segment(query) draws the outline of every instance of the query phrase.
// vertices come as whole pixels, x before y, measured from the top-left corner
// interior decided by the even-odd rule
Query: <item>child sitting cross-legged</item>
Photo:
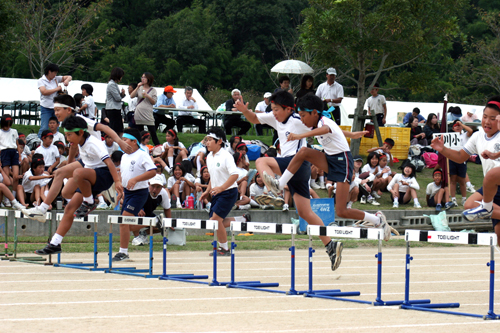
[[[434,181],[428,184],[426,190],[426,199],[428,207],[436,207],[436,211],[440,212],[442,208],[442,204],[445,204],[446,211],[455,205],[450,201],[449,191],[447,186],[443,186],[443,173],[441,169],[436,169],[433,173],[433,179]]]
[[[29,170],[27,170],[23,177],[22,184],[18,185],[18,197],[21,204],[26,207],[30,204],[37,206],[41,204],[45,198],[45,182],[41,182],[41,180],[47,180],[54,177],[52,175],[44,174],[44,161],[40,158],[36,158],[36,154],[35,154]]]
[[[402,174],[396,174],[387,187],[391,194],[393,202],[393,208],[398,208],[400,203],[405,204],[409,203],[413,198],[414,202],[414,208],[422,208],[418,200],[416,191],[420,189],[419,185],[416,179],[416,167],[410,163],[404,167]]]
[[[258,196],[263,195],[267,195],[267,189],[262,179],[261,175],[258,172],[255,176],[255,181],[254,183],[250,185],[250,200],[251,198],[250,205],[253,207],[259,207],[260,209],[267,210],[273,210],[275,206],[271,205],[259,205],[255,200]]]

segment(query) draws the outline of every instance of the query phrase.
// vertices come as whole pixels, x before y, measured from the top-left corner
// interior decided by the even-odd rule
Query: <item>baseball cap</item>
[[[362,157],[358,155],[353,157],[353,161],[363,161]]]
[[[150,179],[149,182],[150,185],[163,185],[163,183],[162,178],[158,175],[156,175],[156,176]]]
[[[176,92],[171,85],[169,85],[164,88],[164,92],[167,92],[176,93]]]
[[[264,94],[264,98],[268,98],[272,96],[273,95],[269,92],[267,92]]]
[[[327,69],[326,73],[329,75],[337,75],[336,69],[332,67],[331,67]]]

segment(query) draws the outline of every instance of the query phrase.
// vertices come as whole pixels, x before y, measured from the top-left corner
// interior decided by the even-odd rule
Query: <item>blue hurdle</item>
[[[298,293],[295,289],[295,235],[297,232],[297,226],[292,224],[282,224],[255,222],[231,222],[231,236],[232,240],[231,245],[231,282],[225,286],[229,288],[236,288],[262,291],[292,295],[297,295]],[[237,282],[235,279],[235,249],[237,245],[235,242],[235,232],[251,232],[260,233],[283,234],[290,234],[292,245],[289,249],[291,253],[291,286],[289,291],[285,291],[270,289],[265,289],[271,287],[279,287],[279,283],[262,283],[259,281],[241,281]]]
[[[432,231],[406,230],[405,234],[406,246],[405,277],[405,301],[400,307],[403,309],[407,309],[432,312],[473,317],[485,319],[500,320],[500,315],[494,314],[494,283],[495,271],[494,248],[497,243],[497,238],[496,234],[490,233],[472,233],[450,232]],[[490,261],[485,265],[489,268],[490,278],[489,301],[489,309],[486,315],[459,312],[453,311],[441,310],[438,308],[457,308],[461,305],[457,303],[425,304],[416,305],[408,303],[410,283],[410,262],[414,259],[410,255],[410,241],[419,242],[448,243],[470,245],[468,244],[490,246]]]
[[[109,267],[103,271],[106,273],[111,273],[136,276],[147,278],[157,278],[161,275],[153,275],[153,236],[152,229],[157,223],[156,217],[143,217],[127,216],[114,215],[108,216],[109,230]],[[115,268],[112,267],[112,246],[113,238],[112,225],[115,224],[119,224],[138,225],[149,226],[150,233],[149,252],[149,269],[136,269],[135,267]]]
[[[47,260],[43,257],[38,256],[34,257],[17,257],[17,248],[18,238],[17,231],[18,227],[17,227],[19,219],[26,218],[21,211],[14,210],[14,256],[9,258],[10,261],[18,261],[28,263],[47,265],[53,265],[52,260],[52,255],[48,255],[48,262],[44,262]],[[47,211],[46,216],[46,220],[49,220],[49,238],[52,233],[52,213]]]
[[[165,236],[163,239],[163,274],[158,278],[161,280],[169,280],[194,283],[202,284],[206,284],[210,286],[218,286],[227,285],[229,282],[221,282],[217,281],[217,238],[216,234],[218,229],[218,221],[214,220],[177,219],[173,218],[164,218],[162,221],[162,225],[164,229],[164,235],[166,234],[166,230],[171,227],[175,228],[176,227],[188,229],[199,229],[212,231],[214,235],[214,239],[212,243],[213,249],[213,278],[211,282],[199,281],[196,280],[208,279],[208,275],[196,275],[188,273],[184,274],[167,274],[167,246],[168,240]]]
[[[5,217],[4,223],[3,227],[5,236],[4,247],[4,253],[0,253],[0,259],[3,260],[9,260],[9,257],[13,255],[13,253],[9,253],[8,244],[8,218],[9,210],[5,209],[0,209],[0,218],[1,216]]]
[[[382,254],[381,247],[383,235],[383,230],[379,228],[369,228],[347,227],[328,226],[308,225],[307,231],[309,236],[309,289],[305,292],[298,292],[303,294],[307,297],[314,297],[344,301],[381,306],[398,305],[405,301],[382,301]],[[335,238],[368,239],[378,240],[378,252],[375,256],[377,259],[377,295],[375,301],[370,301],[347,298],[343,296],[360,296],[360,292],[343,292],[339,289],[327,290],[313,290],[313,271],[312,256],[315,251],[312,247],[312,236],[329,236]],[[430,303],[430,300],[412,300],[411,303]]]

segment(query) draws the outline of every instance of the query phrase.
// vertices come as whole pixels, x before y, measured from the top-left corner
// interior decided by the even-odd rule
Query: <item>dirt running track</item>
[[[476,318],[406,310],[396,307],[377,307],[355,303],[228,288],[102,273],[14,262],[0,261],[0,332],[262,332],[336,332],[365,330],[369,332],[500,332],[500,321],[487,321]],[[458,302],[462,305],[456,310],[486,315],[488,308],[489,270],[485,265],[489,258],[489,249],[485,247],[445,247],[441,248],[413,248],[411,270],[411,299],[429,298],[435,303]],[[376,248],[345,249],[341,267],[335,272],[330,271],[328,258],[322,250],[317,251],[314,258],[315,289],[340,289],[344,291],[361,291],[359,299],[375,301],[376,287]],[[290,286],[290,255],[288,251],[237,251],[236,268],[236,280],[260,280],[264,282],[280,282],[280,290],[288,290]],[[383,296],[384,301],[404,299],[404,247],[384,249]],[[169,273],[191,273],[211,275],[211,260],[206,252],[170,252],[168,264]],[[307,290],[307,251],[297,251],[297,290]],[[218,281],[230,281],[230,257],[219,258]],[[147,254],[132,252],[132,261],[120,265],[147,268]],[[65,262],[82,260],[88,262],[92,254],[65,254],[63,258]],[[161,274],[161,253],[155,253],[155,273]],[[500,313],[499,277],[496,281],[496,314]],[[106,267],[107,254],[100,254],[102,267]]]

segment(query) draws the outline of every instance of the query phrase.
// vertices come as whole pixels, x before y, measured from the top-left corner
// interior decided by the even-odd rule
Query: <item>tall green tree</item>
[[[363,107],[371,88],[379,79],[381,75],[397,68],[413,63],[418,59],[422,59],[442,42],[454,37],[458,32],[457,17],[466,4],[467,0],[345,0],[341,1],[321,0],[310,0],[311,7],[304,11],[305,21],[300,27],[301,39],[306,50],[316,50],[316,62],[335,66],[340,74],[337,78],[356,85],[357,105],[353,126],[353,131],[361,130],[364,122],[360,118],[363,113]],[[351,140],[351,149],[355,155],[359,150],[359,140]]]

